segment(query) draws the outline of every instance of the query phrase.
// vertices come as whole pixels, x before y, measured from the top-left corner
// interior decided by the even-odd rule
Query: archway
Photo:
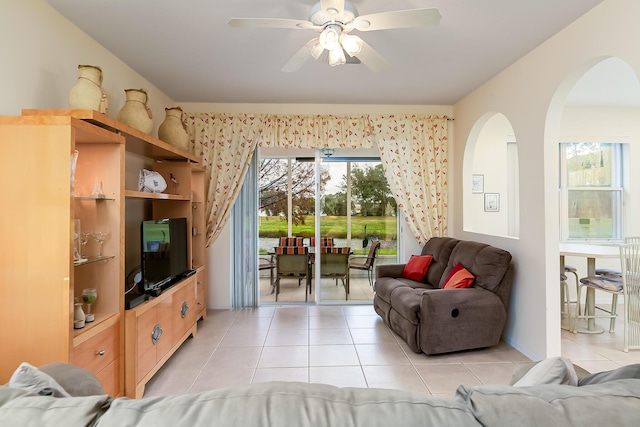
[[[559,191],[560,175],[566,155],[561,156],[561,143],[590,143],[619,144],[621,151],[619,166],[621,170],[622,199],[619,208],[622,231],[613,241],[627,235],[640,234],[640,225],[633,221],[633,212],[640,207],[640,201],[630,195],[637,192],[640,185],[640,174],[631,166],[640,160],[640,125],[637,118],[640,114],[640,83],[636,73],[626,61],[615,57],[598,57],[588,62],[566,78],[558,88],[549,107],[545,130],[545,189],[547,194],[560,197],[548,197],[545,221],[549,234],[548,251],[557,242],[570,235],[565,229],[569,220],[561,207],[568,205],[567,192]],[[586,276],[586,259],[578,257],[569,257],[564,262],[577,268],[579,277]],[[547,278],[547,292],[559,294],[557,279],[559,271],[550,269]],[[614,260],[598,260],[598,267],[619,267],[619,261]],[[573,335],[565,331],[559,343],[561,347],[573,340]],[[570,280],[570,299],[575,302],[575,288]],[[558,336],[559,332],[553,325],[548,332],[549,336]],[[610,302],[609,298],[596,294],[596,301]],[[559,317],[559,310],[553,310],[550,315]],[[622,324],[618,322],[617,330],[621,330]]]
[[[475,124],[470,133],[465,149],[463,175],[464,183],[463,210],[464,214],[463,218],[464,230],[474,232],[499,236],[518,237],[519,231],[519,186],[518,161],[516,139],[512,125],[506,116],[501,113],[490,112],[482,116]]]

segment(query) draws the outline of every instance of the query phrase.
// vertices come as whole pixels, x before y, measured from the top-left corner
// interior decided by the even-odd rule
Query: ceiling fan
[[[357,59],[371,70],[376,72],[381,71],[388,66],[387,61],[376,51],[359,37],[350,33],[355,30],[360,31],[369,31],[430,26],[439,24],[441,16],[437,8],[429,8],[384,12],[365,15],[360,16],[356,8],[351,2],[344,0],[321,0],[311,8],[308,20],[301,20],[282,18],[235,18],[228,21],[228,26],[244,28],[251,27],[313,30],[319,33],[319,36],[309,41],[292,57],[281,70],[285,72],[293,72],[299,70],[306,61],[310,58],[318,59],[324,51],[328,50],[328,61],[331,66],[341,65],[347,62],[346,53],[349,57]]]

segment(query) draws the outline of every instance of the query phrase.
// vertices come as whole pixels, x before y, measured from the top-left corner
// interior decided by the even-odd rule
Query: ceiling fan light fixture
[[[360,53],[362,49],[363,43],[362,39],[360,37],[343,33],[340,38],[341,45],[348,55],[352,57]]]
[[[312,57],[316,60],[318,59],[324,50],[324,49],[318,41],[317,40],[319,39],[314,39],[316,43],[312,43],[309,45],[307,47]]]
[[[331,24],[326,26],[326,27],[322,32],[319,37],[319,42],[322,47],[330,51],[336,47],[340,46],[340,41],[341,27],[335,24]]]
[[[330,66],[333,66],[342,65],[346,63],[346,57],[345,57],[343,49],[339,45],[334,48],[330,50],[329,51],[328,58],[328,62]]]

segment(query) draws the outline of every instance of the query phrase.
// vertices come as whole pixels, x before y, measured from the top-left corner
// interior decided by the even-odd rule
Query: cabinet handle
[[[100,356],[104,356],[105,354],[105,350],[100,350],[96,352],[96,355]]]
[[[152,332],[151,337],[153,346],[154,345],[156,345],[160,339],[162,335],[163,331],[159,324],[156,324],[153,329]]]
[[[181,310],[181,318],[185,318],[187,313],[189,309],[189,307],[186,301],[182,303]]]

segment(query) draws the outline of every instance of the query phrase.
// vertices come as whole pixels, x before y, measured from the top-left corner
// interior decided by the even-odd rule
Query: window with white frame
[[[561,228],[560,232],[562,241],[589,240],[602,241],[621,240],[623,235],[623,203],[624,185],[623,144],[608,142],[573,142],[560,144],[560,224]]]

